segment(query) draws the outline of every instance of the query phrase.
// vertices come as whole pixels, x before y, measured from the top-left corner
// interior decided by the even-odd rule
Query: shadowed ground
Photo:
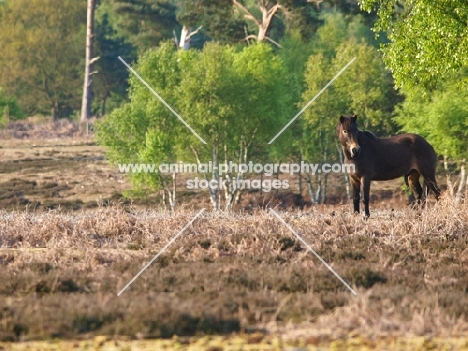
[[[465,336],[468,330],[468,267],[468,213],[466,205],[455,205],[447,200],[422,212],[377,212],[369,221],[342,211],[332,215],[314,211],[279,214],[359,293],[356,298],[272,215],[262,211],[254,215],[204,213],[119,298],[116,293],[197,213],[190,211],[168,213],[127,211],[119,207],[99,208],[94,212],[1,213],[0,288],[0,339],[5,340],[48,338],[87,338],[94,335],[124,336],[145,338],[254,332],[288,335],[293,338],[316,337],[328,340],[354,335],[372,338],[387,336]]]

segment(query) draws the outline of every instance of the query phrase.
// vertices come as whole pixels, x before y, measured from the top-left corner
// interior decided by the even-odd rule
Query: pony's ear
[[[340,120],[339,118],[341,124],[343,124],[345,120],[345,117],[344,116],[340,116]]]
[[[357,119],[357,115],[355,115],[351,118],[354,123],[356,123]]]

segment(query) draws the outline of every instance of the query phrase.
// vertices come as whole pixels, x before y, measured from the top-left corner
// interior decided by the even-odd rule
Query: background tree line
[[[94,42],[96,60],[92,80],[92,115],[107,117],[97,127],[99,141],[108,148],[110,158],[116,162],[157,162],[180,160],[199,162],[209,159],[239,161],[248,157],[262,160],[315,162],[341,159],[334,135],[334,125],[339,114],[354,113],[360,115],[361,127],[370,129],[382,137],[401,131],[417,132],[428,138],[445,160],[447,176],[454,172],[462,176],[452,188],[460,197],[466,183],[465,161],[467,152],[468,96],[464,93],[468,47],[466,43],[468,7],[463,1],[437,2],[426,0],[369,0],[363,1],[303,0],[99,0],[96,7]],[[39,114],[75,118],[79,113],[82,94],[86,29],[86,0],[7,0],[0,3],[0,65],[0,105],[3,121]],[[136,69],[209,143],[204,147],[136,80],[128,75],[118,56],[135,65]],[[357,60],[271,147],[265,147],[268,138],[273,136],[355,55]],[[172,179],[158,175],[141,174],[131,176],[136,189],[166,189],[168,195]],[[326,176],[303,174],[312,203],[326,202]],[[225,193],[210,193],[214,207],[229,206],[239,195],[238,189],[230,187]],[[223,175],[231,181],[243,175]],[[211,174],[204,177],[219,178],[220,174]]]

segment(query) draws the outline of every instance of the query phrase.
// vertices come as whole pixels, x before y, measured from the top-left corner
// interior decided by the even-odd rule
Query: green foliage
[[[420,86],[427,90],[435,89],[444,79],[468,64],[468,43],[466,39],[468,35],[468,3],[464,0],[364,0],[360,2],[362,8],[367,11],[377,10],[379,20],[374,28],[378,31],[388,31],[390,42],[383,46],[384,59],[388,67],[392,70],[397,86],[406,88],[407,91],[415,87]]]
[[[49,114],[51,110],[54,117],[71,115],[74,109],[78,109],[81,103],[83,55],[85,44],[84,25],[86,21],[86,2],[67,0],[17,0],[6,2],[4,6],[0,7],[1,18],[0,25],[0,48],[0,64],[3,69],[0,78],[0,84],[8,95],[15,96],[19,104],[28,115],[39,113]]]
[[[206,33],[206,35],[214,40],[225,43],[231,43],[241,41],[245,36],[244,28],[245,22],[234,9],[232,0],[175,0],[177,7],[177,18],[178,22],[190,28],[196,28],[202,25],[202,33]],[[203,39],[201,42],[202,45],[208,38],[202,35]]]
[[[103,115],[106,113],[106,107],[109,97],[111,100],[111,110],[116,104],[112,102],[121,102],[126,98],[128,86],[127,81],[129,72],[124,67],[118,58],[120,56],[130,63],[135,50],[123,37],[119,36],[115,28],[113,28],[110,22],[108,13],[99,13],[99,17],[96,22],[95,37],[95,56],[100,57],[95,66],[97,73],[94,77],[93,90],[94,96],[93,103],[93,111]]]
[[[348,23],[342,14],[327,14],[325,18],[325,23],[317,32],[313,44],[315,53],[308,58],[305,73],[305,82],[307,87],[302,97],[301,106],[303,106],[315,96],[353,57],[357,58],[320,97],[305,112],[303,118],[303,136],[296,141],[301,148],[303,155],[310,160],[326,157],[330,158],[335,154],[336,146],[335,127],[339,116],[345,114],[357,114],[362,127],[371,129],[378,134],[391,134],[395,127],[390,118],[396,95],[392,88],[392,79],[386,71],[378,51],[371,45],[365,41],[366,33],[357,19]]]
[[[274,54],[270,46],[262,44],[245,47],[238,52],[234,47],[208,43],[203,51],[176,51],[172,43],[165,43],[155,50],[149,50],[140,60],[136,70],[187,122],[207,143],[206,147],[144,86],[133,75],[130,80],[130,102],[108,115],[97,127],[97,136],[100,143],[108,148],[111,161],[122,163],[170,163],[181,159],[196,163],[195,150],[203,163],[212,160],[214,152],[226,160],[236,161],[254,150],[265,155],[265,144],[285,122],[285,107],[289,100],[283,84],[285,73],[280,58]],[[160,174],[141,173],[131,175],[135,186],[143,185],[155,188],[161,185]]]
[[[287,72],[287,75],[285,83],[289,92],[291,93],[293,101],[298,104],[301,99],[305,88],[304,74],[306,63],[309,57],[313,52],[313,46],[309,43],[305,43],[302,41],[302,37],[299,31],[295,31],[281,41],[282,50],[278,50],[278,54],[280,57]]]
[[[280,39],[286,39],[290,36],[299,35],[304,42],[308,42],[321,24],[321,21],[319,17],[320,7],[310,3],[305,3],[299,0],[282,0],[281,3],[286,11],[287,15],[280,15],[285,23],[285,36]],[[273,25],[275,25],[274,21]]]
[[[464,89],[459,88],[451,82],[446,82],[444,87],[433,93],[431,98],[425,97],[422,90],[412,92],[401,105],[398,109],[398,113],[395,119],[401,126],[403,130],[417,133],[423,135],[433,145],[437,152],[456,160],[460,160],[467,157],[468,149],[468,92]]]
[[[282,49],[278,50],[278,54],[282,60],[284,68],[287,72],[285,80],[283,82],[285,88],[288,92],[288,96],[290,102],[286,111],[287,119],[286,124],[298,112],[297,108],[302,108],[302,96],[306,88],[304,77],[306,63],[313,51],[313,45],[310,43],[304,43],[303,38],[299,30],[290,33],[292,34],[284,38],[281,42]],[[292,156],[295,158],[299,158],[297,145],[301,145],[303,141],[302,136],[304,132],[304,124],[300,121],[296,121],[287,128],[274,142],[270,147],[270,153],[275,161],[283,161],[288,157]],[[270,137],[272,137],[282,129],[280,129]]]
[[[109,156],[112,161],[124,163],[143,163],[147,161],[144,157],[151,153],[145,149],[149,148],[154,151],[161,147],[161,142],[157,146],[155,135],[156,130],[162,133],[168,133],[176,128],[175,121],[171,114],[151,93],[136,77],[132,76],[130,80],[130,102],[115,110],[97,125],[97,136],[99,141],[108,148]],[[168,95],[178,82],[176,78],[177,60],[170,44],[164,44],[157,50],[152,50],[143,56],[140,63],[136,68],[150,85],[163,96]],[[165,161],[170,160],[171,149],[169,145],[164,145],[164,153],[157,152],[152,157],[159,161]],[[152,68],[149,64],[149,60],[154,60]],[[157,80],[159,76],[163,80]],[[164,160],[166,154],[168,158]]]
[[[173,37],[173,31],[178,25],[176,18],[176,7],[173,1],[165,0],[103,0],[101,11],[108,13],[110,17],[110,21],[112,26],[117,29],[119,35],[125,37],[141,53],[150,48],[155,48],[160,42],[169,38]]]
[[[0,88],[0,126],[4,126],[11,120],[17,120],[21,119],[25,117],[25,115],[21,109],[17,104],[15,99],[5,96],[4,92],[2,88]]]

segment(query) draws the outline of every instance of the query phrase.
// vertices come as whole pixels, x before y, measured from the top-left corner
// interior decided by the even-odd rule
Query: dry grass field
[[[468,202],[456,203],[447,197],[420,210],[409,210],[403,200],[374,201],[369,221],[350,213],[348,205],[286,210],[270,202],[285,221],[358,293],[356,297],[274,216],[265,209],[212,213],[207,201],[170,212],[144,202],[106,204],[128,188],[128,183],[106,159],[90,137],[45,139],[3,139],[0,143],[0,204],[4,209],[0,214],[0,350],[225,350],[468,350]],[[201,207],[208,208],[121,296],[116,295],[196,214]]]
[[[332,215],[312,210],[301,212],[280,212],[282,217],[359,293],[355,297],[272,215],[263,211],[250,215],[207,212],[200,217],[121,295],[116,294],[196,214],[192,211],[169,212],[141,211],[130,212],[117,206],[98,208],[94,211],[72,213],[48,212],[1,212],[1,239],[0,338],[11,341],[50,338],[78,339],[101,335],[141,338],[165,338],[174,336],[241,334],[258,333],[317,343],[357,336],[376,342],[383,337],[461,337],[468,334],[468,239],[468,209],[466,205],[456,205],[445,199],[440,203],[421,212],[378,212],[368,221],[343,211]]]
[[[139,209],[152,209],[162,206],[161,194],[148,194],[143,198],[130,200],[126,199],[122,200],[122,194],[131,188],[124,174],[120,173],[116,166],[109,164],[102,147],[96,144],[92,135],[82,135],[72,123],[63,121],[41,125],[19,122],[0,132],[0,208],[8,210],[41,210],[59,209],[70,211],[96,208],[101,204],[123,202]],[[261,193],[253,191],[242,198],[241,203],[234,208],[240,210],[271,205],[279,205],[285,209],[293,205],[307,205],[306,185],[304,180],[302,187],[305,199],[288,193]],[[401,189],[402,179],[373,185],[372,197],[373,208],[389,209],[406,207],[407,199]],[[199,195],[186,190],[184,177],[177,177],[177,202],[181,207],[190,208],[211,207],[206,191]],[[345,200],[342,176],[329,176],[328,203],[342,204]],[[289,178],[293,192],[298,193],[298,177]],[[335,209],[325,206],[324,211],[332,211]]]

